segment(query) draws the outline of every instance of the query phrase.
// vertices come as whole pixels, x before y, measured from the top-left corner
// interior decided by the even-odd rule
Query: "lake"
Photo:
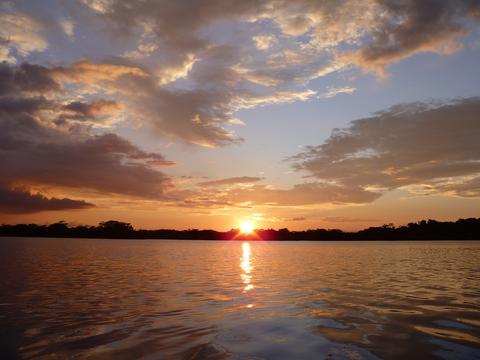
[[[480,242],[276,242],[58,239],[0,238],[0,358],[182,359],[480,359]]]

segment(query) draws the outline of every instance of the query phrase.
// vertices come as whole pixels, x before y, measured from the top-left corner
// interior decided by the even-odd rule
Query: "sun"
[[[254,230],[254,223],[251,221],[243,221],[239,223],[240,231],[240,232],[244,234],[252,234]]]

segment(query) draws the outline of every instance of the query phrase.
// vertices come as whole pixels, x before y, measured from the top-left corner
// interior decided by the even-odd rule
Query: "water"
[[[480,359],[480,242],[403,242],[399,243],[359,242],[250,242],[166,241],[58,239],[24,239],[0,238],[0,342],[1,358],[178,359],[390,359]]]

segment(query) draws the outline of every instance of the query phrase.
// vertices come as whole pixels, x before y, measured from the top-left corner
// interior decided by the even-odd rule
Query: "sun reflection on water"
[[[253,267],[251,264],[251,248],[249,243],[245,242],[242,245],[242,254],[241,261],[240,265],[243,271],[241,277],[245,286],[243,290],[244,293],[254,288],[252,282],[252,278],[251,274]]]
[[[480,260],[480,242],[388,242],[256,242],[241,241],[218,243],[207,241],[154,241],[78,239],[48,239],[6,238],[0,240],[0,307],[3,311],[0,323],[14,326],[6,338],[18,347],[11,352],[17,358],[70,358],[78,355],[83,358],[128,358],[135,354],[153,357],[158,354],[168,359],[190,358],[249,358],[260,357],[297,359],[302,358],[408,359],[457,358],[480,359],[479,333],[480,325],[480,279],[478,275]]]

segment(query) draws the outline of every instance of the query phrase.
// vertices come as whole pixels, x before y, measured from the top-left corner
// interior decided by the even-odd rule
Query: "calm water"
[[[241,242],[32,239],[0,238],[0,358],[181,359],[425,359],[480,359],[480,242],[369,243]]]

